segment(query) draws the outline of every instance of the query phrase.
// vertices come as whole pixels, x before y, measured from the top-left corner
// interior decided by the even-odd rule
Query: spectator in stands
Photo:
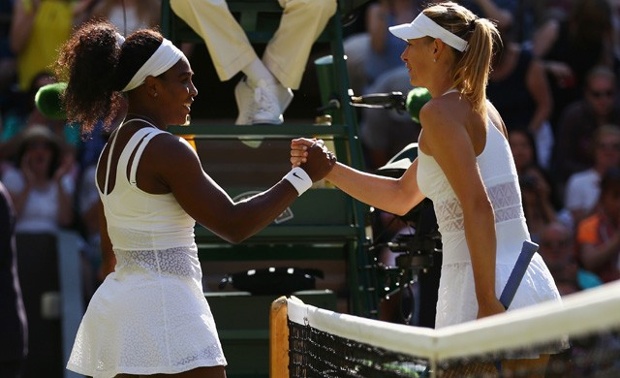
[[[577,224],[585,217],[591,214],[598,202],[600,191],[600,182],[601,178],[606,171],[612,168],[620,167],[620,126],[616,125],[606,124],[598,127],[594,136],[594,165],[588,169],[575,173],[569,177],[566,188],[564,202],[565,208],[572,214],[572,223]]]
[[[574,5],[574,0],[546,0],[542,1],[538,0],[532,0],[538,2],[543,3],[549,15],[553,15],[557,17],[567,17],[571,10],[573,3]]]
[[[577,242],[578,254],[580,262],[585,269],[595,274],[605,283],[620,279],[620,168],[612,168],[603,175],[600,185],[599,205],[594,213],[580,222],[577,226]]]
[[[349,74],[351,88],[356,95],[378,92],[373,88],[368,88],[381,76],[393,70],[401,71],[406,85],[407,81],[407,73],[400,57],[403,47],[403,41],[388,32],[388,27],[412,20],[429,1],[420,0],[382,0],[371,2],[366,9],[365,19],[366,31],[349,36],[343,42],[344,51],[347,56],[347,67]],[[392,90],[400,90],[396,88]]]
[[[232,15],[225,0],[171,0],[170,5],[172,10],[203,38],[208,49],[220,81],[228,80],[240,72],[245,75],[235,88],[235,96],[239,113],[235,123],[240,125],[255,124],[282,124],[283,114],[293,98],[293,90],[299,88],[312,46],[336,11],[337,0],[289,0],[279,2],[283,7],[283,14],[278,29],[267,45],[261,59],[257,55],[245,32]]]
[[[543,170],[537,162],[535,142],[534,138],[531,133],[526,130],[519,129],[509,131],[509,135],[508,139],[511,151],[514,159],[519,181],[522,197],[523,207],[527,224],[532,240],[537,242],[542,228],[547,224],[557,219],[556,209],[557,205],[553,193],[553,183],[548,177],[546,171]]]
[[[576,0],[571,7],[570,13],[566,19],[551,19],[542,27],[537,32],[533,42],[534,55],[542,59],[549,78],[555,105],[554,110],[550,119],[555,131],[559,126],[559,118],[566,106],[579,99],[589,71],[595,67],[601,65],[611,68],[613,67],[611,10],[608,0]]]
[[[401,92],[406,95],[412,88],[408,76],[407,70],[400,58],[404,45],[403,41],[388,32],[388,27],[412,20],[429,1],[416,0],[382,0],[370,4],[366,10],[366,19],[367,31],[350,36],[344,42],[344,49],[347,56],[347,65],[352,90],[357,95],[377,93]],[[365,108],[360,110],[360,135],[368,168],[375,169],[382,166],[395,154],[410,143],[416,141],[419,133],[419,126],[407,112],[398,112],[393,109]]]
[[[0,302],[2,306],[0,313],[0,352],[0,377],[7,378],[20,378],[24,361],[28,350],[27,323],[26,315],[17,272],[17,260],[15,238],[15,214],[10,196],[4,185],[0,181]]]
[[[9,36],[12,22],[11,21],[13,12],[14,0],[0,0],[0,106],[4,107],[11,94],[16,81],[16,61],[14,53],[11,49]]]
[[[615,124],[620,125],[620,104],[617,99],[616,82],[616,76],[608,67],[598,66],[588,73],[583,91],[583,98],[573,103],[564,110],[558,125],[552,165],[552,170],[559,189],[563,190],[565,182],[571,174],[587,169],[594,165],[594,147],[593,136],[596,129],[603,124]]]
[[[497,25],[498,29],[507,29],[512,27],[516,21],[514,17],[517,12],[517,3],[511,0],[459,0],[458,3],[467,8],[479,16],[493,20]]]
[[[553,101],[546,75],[541,61],[532,55],[531,51],[515,41],[515,32],[511,29],[500,29],[502,42],[493,60],[493,69],[489,77],[487,93],[489,99],[502,115],[508,131],[519,129],[525,129],[535,136],[537,151],[538,164],[545,169],[549,168],[551,153],[554,141],[553,131],[549,121],[553,106]]]
[[[520,0],[516,2],[512,2],[512,7],[509,9],[513,15],[514,21],[511,28],[514,32],[515,36],[514,40],[518,43],[531,48],[532,41],[536,32],[550,17],[550,0]],[[516,9],[512,8],[516,6]]]
[[[68,83],[64,98],[68,119],[81,125],[87,133],[103,118],[109,125],[122,103],[127,105],[127,118],[111,135],[97,166],[96,183],[103,210],[100,219],[102,250],[113,267],[93,296],[81,322],[67,368],[88,376],[165,375],[172,377],[225,377],[225,359],[210,310],[204,296],[194,231],[196,221],[229,242],[240,242],[267,226],[301,194],[333,168],[336,159],[318,142],[308,150],[313,157],[311,164],[295,168],[271,188],[251,198],[236,203],[204,171],[197,154],[187,141],[166,131],[168,125],[187,124],[197,90],[192,81],[193,71],[185,55],[159,33],[150,29],[138,30],[124,39],[110,22],[92,21],[78,29],[61,51],[57,62],[58,76]]]
[[[93,0],[15,0],[14,4],[10,35],[10,46],[17,59],[17,69],[19,90],[26,92],[32,80],[37,74],[49,68],[55,60],[58,49],[69,37],[73,26],[85,20],[88,15],[88,9]]]
[[[574,236],[570,228],[559,222],[551,222],[544,226],[540,234],[539,246],[539,252],[551,272],[560,293],[562,295],[572,294],[581,290],[578,278],[578,267],[574,240]]]
[[[75,187],[74,177],[70,173],[73,168],[74,160],[64,152],[62,142],[47,126],[35,125],[26,129],[19,137],[19,145],[14,167],[8,168],[2,176],[2,181],[10,192],[17,213],[16,232],[54,232],[72,225],[74,220],[73,194]]]

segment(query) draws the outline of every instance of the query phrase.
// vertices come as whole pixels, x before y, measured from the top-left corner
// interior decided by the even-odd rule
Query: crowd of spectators
[[[489,84],[489,99],[500,109],[510,134],[509,142],[514,154],[521,185],[525,213],[533,240],[538,242],[564,293],[570,293],[593,285],[579,282],[580,273],[592,274],[603,283],[618,278],[620,270],[620,210],[616,203],[620,197],[620,95],[617,90],[620,76],[620,2],[611,0],[457,0],[480,15],[496,21],[502,33],[503,49],[497,54]],[[65,0],[0,0],[0,177],[12,196],[17,214],[17,231],[51,231],[61,228],[75,229],[85,237],[85,251],[94,271],[98,268],[96,190],[92,185],[93,167],[106,136],[102,129],[89,136],[78,135],[76,127],[40,114],[34,105],[34,95],[41,86],[57,81],[49,67],[58,45],[68,37],[73,26],[92,17],[104,17],[116,24],[123,34],[138,28],[157,25],[161,7],[160,0]],[[348,34],[344,42],[352,88],[355,94],[410,90],[407,72],[399,57],[405,44],[387,32],[387,26],[411,21],[429,0],[371,0],[361,18],[364,28],[360,34]],[[360,115],[361,139],[367,153],[368,170],[384,165],[394,153],[417,139],[420,127],[406,115],[369,110]]]
[[[104,18],[115,24],[122,34],[127,34],[139,28],[159,26],[162,0],[0,0],[0,183],[4,193],[10,198],[13,220],[11,226],[16,234],[56,235],[61,231],[75,232],[84,240],[79,247],[82,252],[81,266],[84,298],[86,304],[103,277],[98,274],[101,259],[97,205],[98,194],[94,185],[94,168],[108,133],[99,125],[91,135],[81,135],[78,126],[70,124],[64,119],[44,114],[35,105],[35,96],[41,87],[58,82],[52,64],[56,61],[58,49],[69,37],[74,27],[92,18]],[[16,353],[5,356],[12,358],[19,355],[19,359],[10,360],[12,371],[8,373],[6,361],[2,359],[1,376],[14,377],[31,376],[32,372],[22,360],[27,354],[17,351],[26,345],[17,345]],[[41,323],[42,315],[36,312],[26,314],[27,324]],[[20,244],[14,241],[17,250],[2,250],[3,260],[15,251],[19,256]],[[31,282],[42,277],[20,277],[18,280]],[[38,253],[45,254],[47,246],[40,246]],[[9,234],[3,236],[8,240]]]
[[[121,33],[126,34],[138,28],[159,26],[161,1],[119,0],[8,0],[0,2],[0,84],[0,180],[6,185],[15,205],[17,216],[16,232],[54,233],[60,230],[69,230],[77,232],[84,237],[84,260],[87,266],[86,287],[95,287],[99,280],[97,272],[100,259],[98,247],[98,218],[95,211],[96,193],[88,182],[106,137],[101,127],[90,135],[80,135],[79,126],[68,124],[66,120],[44,115],[35,105],[35,96],[40,87],[57,82],[53,67],[59,47],[67,40],[74,27],[92,18],[106,18],[116,25]]]

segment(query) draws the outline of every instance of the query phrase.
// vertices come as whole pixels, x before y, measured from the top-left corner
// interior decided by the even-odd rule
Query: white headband
[[[441,39],[443,42],[461,52],[467,48],[468,43],[464,40],[441,26],[421,12],[411,23],[398,25],[389,27],[389,31],[397,37],[407,41],[410,39],[416,39],[428,36],[435,38]]]
[[[153,54],[135,74],[127,85],[121,90],[125,92],[129,91],[143,84],[146,77],[149,76],[158,76],[165,72],[173,66],[184,56],[183,52],[179,49],[170,41],[164,38],[162,43]]]

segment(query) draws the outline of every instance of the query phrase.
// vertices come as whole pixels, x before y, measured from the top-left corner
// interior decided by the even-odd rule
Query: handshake
[[[333,152],[326,148],[323,140],[317,139],[299,138],[291,141],[290,161],[293,169],[284,177],[297,189],[299,196],[306,190],[311,187],[313,183],[327,177],[334,167],[337,161]]]

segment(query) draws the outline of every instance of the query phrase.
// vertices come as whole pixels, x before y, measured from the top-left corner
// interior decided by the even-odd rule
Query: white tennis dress
[[[110,193],[100,192],[105,211],[109,234],[117,261],[114,272],[109,274],[93,296],[80,325],[67,368],[87,376],[106,378],[122,373],[134,374],[177,373],[203,366],[227,365],[211,311],[203,293],[201,281],[202,274],[194,238],[194,221],[179,205],[172,194],[150,194],[138,189],[135,178],[137,167],[144,148],[152,137],[166,132],[149,127],[139,130],[130,140],[119,158],[114,188]],[[136,151],[128,180],[126,175],[129,158]],[[111,171],[109,164],[106,171],[106,189]],[[110,148],[114,149],[115,135]]]
[[[418,168],[417,177],[420,190],[433,201],[435,211],[442,240],[442,266],[436,316],[436,329],[476,319],[478,308],[475,292],[471,260],[465,236],[462,208],[446,177],[435,159],[418,150]],[[505,137],[489,120],[486,144],[484,150],[477,158],[479,169],[494,210],[497,239],[496,266],[496,293],[499,298],[521,250],[523,241],[530,239],[522,207],[520,190],[515,166],[510,148]],[[536,253],[531,262],[508,310],[510,310],[550,300],[560,300],[560,296],[550,273],[540,255]]]

